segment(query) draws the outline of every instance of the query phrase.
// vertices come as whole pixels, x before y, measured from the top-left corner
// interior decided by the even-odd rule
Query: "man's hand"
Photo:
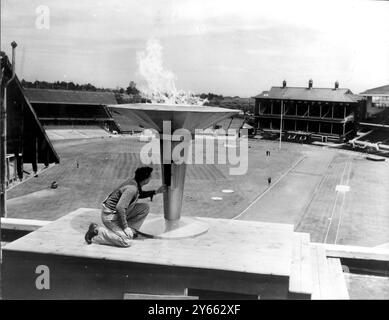
[[[130,238],[132,239],[134,236],[134,234],[131,228],[129,227],[128,227],[124,229],[124,233]]]
[[[167,191],[167,187],[164,185],[163,185],[156,190],[156,194],[161,193],[163,193]]]

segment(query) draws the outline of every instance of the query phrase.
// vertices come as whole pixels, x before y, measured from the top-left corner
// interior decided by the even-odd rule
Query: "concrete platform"
[[[63,299],[86,299],[109,298],[122,299],[125,294],[180,295],[192,291],[205,292],[208,297],[213,292],[223,292],[228,299],[229,294],[235,298],[240,294],[242,298],[255,297],[279,299],[288,297],[293,247],[293,225],[206,218],[196,218],[209,226],[208,232],[192,238],[170,240],[145,238],[134,240],[130,248],[119,248],[92,244],[86,245],[83,236],[90,222],[100,223],[100,210],[81,208],[7,245],[3,252],[3,297],[18,299]],[[36,281],[40,274],[35,272],[40,265],[47,266],[50,273],[50,289],[37,289]],[[157,215],[150,215],[149,219],[156,219]],[[201,300],[201,294],[196,294]]]

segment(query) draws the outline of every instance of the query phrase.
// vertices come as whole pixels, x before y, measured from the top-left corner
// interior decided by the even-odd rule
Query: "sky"
[[[284,78],[290,86],[307,86],[309,79],[313,79],[314,87],[333,87],[335,81],[357,93],[375,87],[389,84],[389,1],[349,0],[274,0],[270,1],[250,0],[104,0],[1,0],[1,49],[10,55],[10,42],[17,41],[16,69],[19,79],[49,81],[71,81],[79,83],[90,83],[99,87],[127,87],[130,80],[141,84],[143,80],[138,71],[138,54],[145,50],[149,40],[154,39],[161,44],[164,68],[174,74],[176,88],[197,93],[209,92],[226,95],[253,96],[273,86],[281,86]]]

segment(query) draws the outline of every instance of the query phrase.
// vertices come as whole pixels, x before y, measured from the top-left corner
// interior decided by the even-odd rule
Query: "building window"
[[[373,96],[372,99],[373,107],[382,108],[389,108],[389,96]]]

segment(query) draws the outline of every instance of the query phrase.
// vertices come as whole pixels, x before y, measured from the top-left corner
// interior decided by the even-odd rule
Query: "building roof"
[[[67,90],[44,89],[28,88],[24,88],[25,94],[31,103],[44,103],[67,104],[85,104],[90,105],[113,104],[117,103],[114,93],[110,92],[77,91]]]
[[[376,88],[369,89],[359,94],[364,95],[389,95],[389,85],[385,85],[385,86],[376,87]]]
[[[264,91],[260,94],[253,98],[268,99],[300,100],[316,101],[339,102],[350,103],[357,102],[363,98],[352,93],[349,89],[345,88],[340,88],[336,89],[332,88],[316,88],[314,87],[310,89],[305,87],[273,87],[268,91]]]

